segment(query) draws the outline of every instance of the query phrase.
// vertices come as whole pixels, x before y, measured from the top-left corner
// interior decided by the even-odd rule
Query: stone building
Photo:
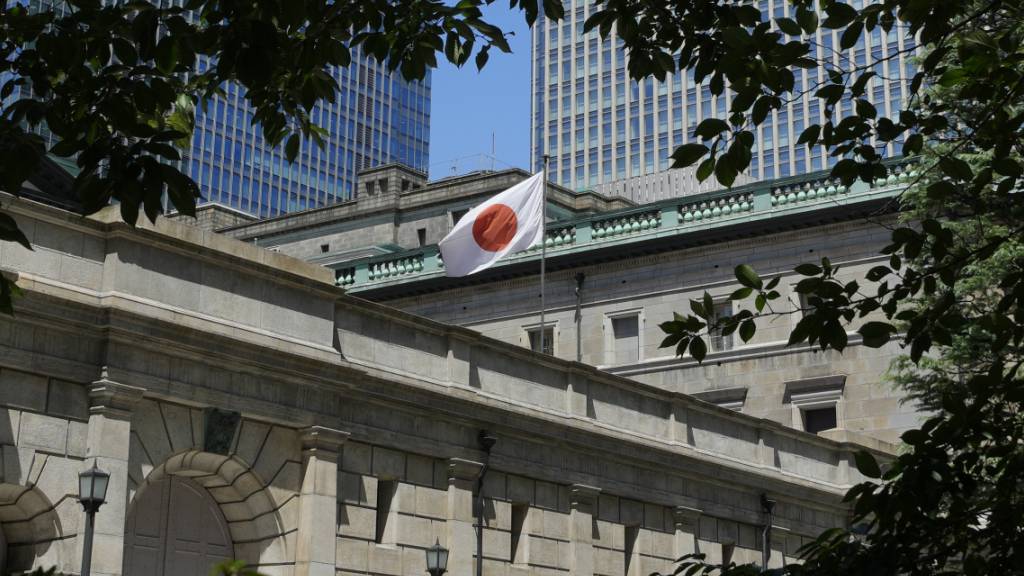
[[[713,560],[757,561],[765,521],[761,496],[776,500],[770,560],[776,566],[825,528],[846,525],[849,511],[841,496],[861,477],[852,463],[854,452],[865,448],[884,458],[892,447],[841,429],[814,435],[651,385],[346,294],[336,283],[336,271],[169,219],[134,229],[121,222],[114,207],[88,218],[33,201],[0,197],[34,246],[33,252],[12,243],[0,243],[0,267],[24,290],[14,317],[0,317],[0,546],[6,574],[46,565],[77,574],[82,553],[83,513],[76,500],[76,474],[94,463],[111,474],[111,487],[97,515],[92,574],[201,575],[218,559],[238,557],[270,575],[410,576],[424,574],[424,548],[438,540],[451,550],[450,575],[474,575],[474,513],[482,514],[482,567],[485,576],[638,576],[669,568],[674,558],[699,549]],[[481,447],[481,430],[498,440],[489,452]]]
[[[885,260],[880,251],[889,241],[895,201],[914,169],[907,165],[883,181],[844,187],[823,172],[709,192],[696,192],[639,206],[622,206],[599,195],[582,210],[572,210],[571,195],[557,187],[548,188],[553,210],[547,233],[548,248],[545,331],[550,353],[562,358],[575,359],[669,392],[694,394],[707,401],[804,430],[845,429],[892,441],[919,422],[920,415],[883,376],[899,350],[895,344],[877,350],[863,347],[855,331],[849,332],[849,346],[843,354],[784,346],[807,304],[793,289],[801,277],[793,271],[797,265],[827,258],[842,269],[841,279],[863,279],[867,270]],[[524,172],[469,176],[454,182],[425,183],[416,214],[430,214],[429,219],[412,221],[411,211],[394,208],[395,200],[371,215],[338,206],[354,217],[339,218],[326,209],[223,229],[222,233],[299,257],[336,268],[339,284],[354,294],[436,320],[465,326],[505,342],[535,348],[540,345],[539,250],[513,255],[491,269],[466,278],[447,278],[435,244],[451,227],[460,212],[526,176]],[[736,313],[727,297],[737,288],[734,267],[749,263],[765,277],[781,277],[777,317],[760,320],[756,337],[746,344],[737,337],[711,337],[711,352],[703,365],[659,347],[664,335],[658,326],[678,312],[689,312],[689,301],[709,291],[721,316]],[[427,229],[418,243],[411,228]]]

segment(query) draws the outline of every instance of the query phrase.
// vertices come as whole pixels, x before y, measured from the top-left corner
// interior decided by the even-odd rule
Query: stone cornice
[[[90,414],[96,414],[125,419],[130,418],[132,411],[139,400],[141,400],[145,392],[143,388],[122,384],[109,380],[104,373],[100,380],[93,382],[89,387]]]
[[[483,469],[483,463],[460,458],[450,458],[448,461],[448,476],[451,479],[464,480],[476,480]]]
[[[322,452],[337,452],[350,436],[350,433],[318,425],[314,425],[303,429],[299,431],[303,452],[313,451]]]

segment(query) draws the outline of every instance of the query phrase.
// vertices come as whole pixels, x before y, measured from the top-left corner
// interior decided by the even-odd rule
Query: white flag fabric
[[[544,232],[543,219],[544,186],[543,173],[538,173],[491,198],[467,212],[456,224],[453,229],[439,244],[447,276],[460,277],[475,273],[491,266],[507,254],[525,250],[541,241]]]

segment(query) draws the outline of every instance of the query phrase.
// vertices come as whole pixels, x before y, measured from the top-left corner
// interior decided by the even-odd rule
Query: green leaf
[[[744,286],[754,289],[761,289],[763,283],[761,279],[750,265],[742,264],[735,268],[735,275],[738,281]]]
[[[805,263],[797,266],[795,269],[796,272],[804,276],[819,276],[822,272],[822,268],[814,264],[809,263]]]
[[[709,149],[706,145],[698,143],[689,143],[678,147],[671,156],[673,160],[672,168],[678,168],[687,167],[693,164],[706,155]]]
[[[940,158],[939,165],[942,171],[951,178],[963,181],[970,181],[974,175],[970,165],[962,159],[947,155]]]
[[[826,4],[825,9],[827,17],[822,24],[825,28],[836,29],[845,27],[857,17],[857,10],[848,4],[836,1]]]
[[[786,34],[793,36],[800,36],[803,31],[800,25],[794,20],[790,18],[783,17],[781,18],[776,18],[775,21],[780,30]]]
[[[689,344],[689,352],[692,357],[699,362],[702,362],[706,356],[707,352],[707,346],[703,339],[699,337],[694,337]]]
[[[873,348],[878,348],[884,345],[889,341],[892,334],[896,331],[895,327],[885,322],[874,321],[863,324],[858,331],[863,339],[864,345]]]
[[[739,329],[739,334],[744,343],[749,342],[755,334],[756,330],[755,322],[751,319],[741,322]]]
[[[858,471],[865,476],[869,478],[881,478],[881,470],[875,458],[869,453],[863,450],[860,450],[855,453],[855,461]]]
[[[715,164],[715,158],[707,158],[699,165],[695,175],[700,182],[704,181],[714,172]]]
[[[286,142],[285,152],[288,162],[294,162],[294,161],[298,154],[300,146],[300,138],[298,134],[292,134]]]
[[[702,138],[706,140],[710,139],[729,129],[727,122],[717,118],[709,118],[704,120],[698,125],[694,131],[694,135]]]

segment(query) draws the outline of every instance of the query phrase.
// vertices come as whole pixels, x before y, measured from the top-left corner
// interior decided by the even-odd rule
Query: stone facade
[[[901,352],[895,343],[878,350],[861,346],[858,334],[851,328],[849,348],[842,353],[818,351],[809,347],[785,348],[789,334],[801,317],[799,296],[793,289],[801,277],[792,271],[797,265],[826,256],[843,269],[841,279],[862,279],[869,268],[884,262],[878,251],[888,243],[888,230],[876,224],[854,221],[719,243],[713,246],[683,249],[589,265],[561,265],[546,276],[546,324],[552,331],[555,356],[575,359],[579,337],[582,362],[668,391],[691,394],[728,404],[742,397],[735,409],[799,428],[803,425],[792,400],[793,391],[827,377],[842,377],[821,385],[836,394],[839,428],[873,435],[887,441],[896,442],[901,433],[919,423],[920,413],[883,377],[892,359]],[[412,296],[394,292],[379,297],[369,290],[366,296],[419,315],[472,328],[490,337],[527,347],[531,345],[529,332],[539,326],[539,279],[536,273],[511,280],[498,280],[418,294],[415,281],[403,286]],[[707,291],[720,303],[739,287],[734,275],[735,267],[746,262],[767,277],[780,277],[781,300],[775,306],[783,316],[758,320],[758,333],[746,344],[736,336],[716,342],[703,365],[659,347],[665,335],[658,325],[672,318],[673,312],[690,313],[689,302]],[[612,321],[626,317],[637,326],[636,338],[618,339]],[[575,276],[585,273],[577,330]],[[633,350],[622,359],[622,347]]]
[[[388,165],[361,172],[359,180],[360,196],[353,200],[322,208],[249,223],[215,229],[225,235],[272,249],[291,256],[326,265],[359,258],[435,244],[447,234],[460,213],[527,177],[528,173],[517,169],[480,173],[427,182],[424,175],[400,165]],[[633,205],[624,199],[606,197],[590,192],[575,192],[551,184],[548,191],[552,217],[568,217],[623,208]]]
[[[94,462],[112,474],[107,501],[97,514],[93,574],[206,574],[206,564],[172,571],[167,563],[188,545],[206,545],[191,558],[238,557],[270,575],[416,575],[424,573],[424,548],[436,540],[450,548],[449,574],[474,574],[474,493],[483,468],[483,571],[486,576],[636,576],[668,568],[674,558],[694,550],[747,562],[759,558],[762,492],[777,500],[772,563],[777,565],[825,528],[846,524],[849,512],[841,495],[861,478],[852,463],[860,444],[815,436],[577,363],[545,356],[515,345],[344,294],[334,283],[334,271],[170,220],[132,230],[118,220],[113,208],[88,219],[32,202],[6,198],[5,203],[36,249],[31,252],[11,243],[0,244],[0,265],[23,289],[16,316],[0,318],[0,419],[0,528],[9,571],[49,565],[75,574],[81,558],[82,511],[76,501],[75,475]],[[477,443],[481,429],[499,438],[489,456]],[[881,458],[889,448],[882,443],[862,439]],[[206,518],[182,530],[180,518]]]

